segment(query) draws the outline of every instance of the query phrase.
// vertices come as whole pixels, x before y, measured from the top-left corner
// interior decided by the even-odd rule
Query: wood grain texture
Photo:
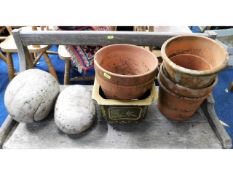
[[[71,61],[72,60],[66,59],[65,61],[65,65],[64,80],[64,85],[68,85],[69,83],[70,75]]]
[[[20,37],[20,30],[16,29],[17,30],[13,30],[13,36],[18,49],[19,59],[19,66],[20,72],[33,67],[33,63],[30,63],[30,59],[29,58],[30,56],[29,51],[27,47],[28,46],[23,45],[22,41]]]
[[[16,123],[12,118],[10,115],[8,115],[5,120],[1,127],[0,128],[0,147],[1,149],[2,145],[7,137],[11,130],[16,124]]]
[[[21,31],[20,36],[24,45],[39,44],[53,44],[66,45],[70,44],[71,45],[105,45],[117,43],[124,43],[140,45],[146,45],[151,46],[149,45],[161,47],[162,43],[171,37],[188,33],[177,33],[159,32],[161,33],[155,32],[127,32],[117,31],[119,32],[113,31]],[[209,37],[213,37],[214,34],[204,33],[199,34],[191,34],[194,35],[205,36]]]
[[[160,47],[165,41],[171,37],[179,35],[186,34],[187,33],[179,33],[157,32],[134,32],[112,31],[36,31],[18,30],[14,30],[13,33],[14,37],[18,50],[20,58],[20,70],[24,70],[29,67],[31,67],[31,65],[26,64],[28,59],[28,50],[26,46],[31,45],[53,44],[66,45],[104,45],[125,43],[146,46],[151,46]],[[212,38],[213,38],[217,35],[213,32],[212,32],[191,35],[195,35],[206,36]]]
[[[38,123],[28,124],[20,123],[15,131],[8,141],[4,144],[4,148],[221,148],[221,144],[210,127],[208,122],[202,121],[199,115],[195,113],[195,119],[199,118],[200,121],[186,122],[180,124],[168,121],[157,110],[151,111],[156,108],[151,106],[145,119],[141,123],[128,125],[109,125],[100,116],[92,128],[85,132],[73,138],[59,131],[55,124],[52,116],[47,120]]]
[[[104,45],[125,43],[146,46],[151,46],[160,47],[165,41],[171,37],[178,35],[184,34],[186,33],[182,33],[150,32],[135,32],[99,31],[36,31],[18,30],[14,30],[13,33],[14,37],[18,50],[20,58],[20,70],[24,70],[28,67],[33,66],[26,64],[28,59],[28,50],[26,46],[31,45],[55,44],[64,45]],[[214,37],[216,33],[202,33],[200,34],[191,34],[193,35],[197,35],[210,37]]]
[[[210,95],[207,101],[205,101],[202,108],[205,115],[208,120],[210,125],[214,131],[216,135],[220,141],[223,147],[227,149],[232,148],[232,141],[230,137],[223,126],[220,122],[215,111],[214,107],[214,103],[215,103],[214,99],[212,95]]]
[[[13,79],[14,77],[15,72],[13,64],[13,62],[12,58],[11,53],[6,53],[7,57],[6,64],[7,62],[8,71],[8,75],[9,81]]]
[[[46,53],[43,53],[44,59],[47,65],[48,65],[48,69],[51,74],[53,75],[56,80],[58,80],[58,77],[55,69],[54,66],[53,66],[51,61],[49,57]]]
[[[139,123],[122,125],[117,124],[111,125],[104,120],[100,114],[99,108],[97,108],[97,118],[95,124],[88,130],[80,135],[72,136],[67,135],[58,130],[54,122],[53,115],[52,113],[50,117],[43,121],[29,124],[20,123],[9,139],[5,143],[2,147],[6,149],[11,148],[222,148],[222,146],[209,124],[209,123],[201,109],[197,112],[195,114],[193,118],[187,121],[180,123],[174,122],[167,119],[159,112],[156,106],[156,101],[149,107],[147,117]],[[92,86],[84,86],[91,91]]]

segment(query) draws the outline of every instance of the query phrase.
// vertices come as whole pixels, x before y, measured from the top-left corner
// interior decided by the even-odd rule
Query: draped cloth
[[[85,45],[87,46],[71,45],[66,45],[66,48],[69,53],[70,53],[73,67],[77,69],[79,73],[84,73],[84,74],[89,70],[94,68],[94,57],[95,53],[103,46],[91,46]],[[72,29],[70,30],[85,31],[110,31],[112,27],[108,26],[72,26]]]

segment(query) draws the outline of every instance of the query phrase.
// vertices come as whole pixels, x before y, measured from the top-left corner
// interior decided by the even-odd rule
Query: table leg
[[[57,74],[52,64],[50,59],[46,53],[43,54],[43,55],[46,62],[48,66],[49,72],[54,76],[57,81],[58,79]]]
[[[70,59],[66,59],[65,61],[65,65],[64,80],[64,85],[68,85],[69,84],[70,72],[71,63]]]
[[[7,63],[8,69],[8,73],[9,81],[13,79],[14,77],[15,72],[14,69],[12,58],[11,53],[6,53],[7,57],[6,61]]]

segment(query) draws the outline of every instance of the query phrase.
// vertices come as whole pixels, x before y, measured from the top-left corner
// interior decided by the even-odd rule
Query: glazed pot
[[[208,87],[215,79],[216,73],[223,69],[227,64],[228,59],[228,55],[226,51],[222,46],[212,39],[206,37],[190,35],[179,36],[171,38],[165,42],[162,46],[161,50],[161,54],[164,61],[164,66],[167,72],[170,79],[175,82],[183,86],[196,89],[201,88]]]
[[[168,78],[168,75],[166,71],[163,67],[163,65],[161,65],[158,77],[161,82],[167,89],[180,96],[185,97],[189,97],[194,98],[203,97],[211,93],[211,92],[213,88],[216,84],[218,80],[217,76],[214,81],[207,87],[198,89],[193,89],[185,87],[173,82],[173,81]]]
[[[124,44],[114,44],[101,48],[95,55],[94,59],[94,63],[96,75],[96,79],[100,85],[106,97],[112,99],[120,99],[122,100],[137,99],[144,95],[145,91],[151,90],[153,84],[156,76],[156,70],[158,66],[158,61],[156,57],[150,52],[143,48],[134,45]]]
[[[169,119],[177,121],[183,121],[188,119],[192,117],[192,116],[197,110],[202,103],[208,96],[209,94],[203,97],[196,98],[182,97],[174,93],[164,86],[164,85],[158,78],[159,85],[158,106],[157,104],[158,108],[163,115]]]

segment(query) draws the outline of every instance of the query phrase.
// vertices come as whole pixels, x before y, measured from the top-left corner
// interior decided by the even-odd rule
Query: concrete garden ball
[[[55,78],[50,74],[44,71],[36,69],[30,69],[20,73],[11,81],[6,89],[4,99],[5,105],[9,113],[13,119],[19,122],[23,122],[28,123],[41,120],[48,116],[49,112],[53,109],[56,98],[59,93],[60,89],[59,88],[59,84]]]
[[[94,120],[95,116],[95,107],[93,102],[91,98],[91,92],[84,88],[84,87],[77,85],[73,85],[71,86],[66,88],[62,91],[58,97],[56,102],[54,116],[57,127],[62,131],[67,134],[78,134],[88,129],[92,124]]]

